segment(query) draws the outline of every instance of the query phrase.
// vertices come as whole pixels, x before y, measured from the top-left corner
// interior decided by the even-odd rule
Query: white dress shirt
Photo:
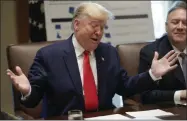
[[[175,91],[175,93],[174,93],[174,102],[175,102],[175,104],[183,104],[183,102],[181,102],[181,100],[180,100],[181,90],[178,91]],[[182,70],[182,58],[180,56],[178,56],[178,60]],[[172,45],[172,46],[175,52],[177,52],[177,53],[181,53],[176,47]],[[185,50],[182,52],[186,54],[187,48],[185,48]],[[179,55],[179,54],[178,54]]]
[[[82,85],[82,87],[84,83],[83,78],[83,65],[84,53],[85,49],[79,44],[74,35],[73,34],[72,41],[74,47],[77,60],[79,71],[81,79]],[[93,51],[91,51],[89,56],[90,64],[94,78],[95,84],[97,89],[98,82],[97,79],[98,81],[97,77],[97,73],[96,60],[95,55]],[[84,93],[84,87],[83,89],[83,95]]]

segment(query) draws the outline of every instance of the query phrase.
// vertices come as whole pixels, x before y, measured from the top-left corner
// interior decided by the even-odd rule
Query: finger
[[[18,66],[16,66],[16,70],[18,74],[18,75],[22,75],[23,73],[20,67]]]
[[[172,66],[169,68],[169,72],[170,71],[174,69],[177,68],[178,65],[176,64]]]
[[[158,60],[158,56],[159,56],[158,52],[155,51],[153,60]]]
[[[15,75],[13,75],[9,72],[7,72],[7,74],[9,77],[13,76]]]
[[[176,51],[172,50],[168,52],[164,57],[168,59],[173,53],[176,53],[174,52]]]
[[[15,74],[9,69],[7,69],[7,73],[11,73],[9,74],[15,76]]]
[[[16,79],[15,80],[15,75],[11,75],[10,71],[9,73],[8,71],[7,74],[14,83]]]
[[[170,66],[176,63],[178,59],[176,56],[174,59],[169,62],[170,64]]]
[[[16,76],[12,71],[8,70],[7,69],[7,74],[10,78],[10,80],[11,80],[13,85],[18,89],[18,82],[16,80]]]
[[[7,72],[7,74],[9,77],[13,76],[15,76],[11,74],[13,73]]]
[[[17,83],[15,77],[16,76],[10,76],[10,78],[14,86],[16,83]]]
[[[176,58],[177,58],[178,53],[177,55],[177,53],[174,53],[171,55],[170,56],[168,59],[169,62]]]

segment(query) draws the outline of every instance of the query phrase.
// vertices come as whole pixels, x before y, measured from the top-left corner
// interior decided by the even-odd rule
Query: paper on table
[[[137,118],[133,118],[133,120],[162,120],[162,119],[155,117],[135,117]]]
[[[131,119],[127,117],[119,114],[112,114],[112,115],[98,116],[97,117],[85,118],[85,120],[118,120]]]
[[[171,116],[175,114],[168,112],[158,109],[154,109],[154,110],[139,111],[133,112],[126,112],[126,114],[127,114],[134,117],[148,117],[163,116],[170,116],[171,114]]]
[[[187,106],[187,103],[180,103],[182,104],[177,104],[180,105]]]

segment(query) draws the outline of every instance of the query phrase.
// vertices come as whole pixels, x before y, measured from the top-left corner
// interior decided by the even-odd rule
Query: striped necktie
[[[187,77],[187,55],[184,53],[180,53],[180,55],[179,55],[182,59],[182,64],[181,62],[183,74],[185,79],[186,85],[187,87],[187,79],[186,81]]]

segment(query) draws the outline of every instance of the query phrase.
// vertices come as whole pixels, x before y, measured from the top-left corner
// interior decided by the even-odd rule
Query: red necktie
[[[84,90],[85,106],[86,111],[96,110],[98,107],[98,99],[96,87],[93,74],[91,69],[89,57],[89,52],[87,51],[84,52],[83,68],[83,78],[84,84],[83,86]]]

